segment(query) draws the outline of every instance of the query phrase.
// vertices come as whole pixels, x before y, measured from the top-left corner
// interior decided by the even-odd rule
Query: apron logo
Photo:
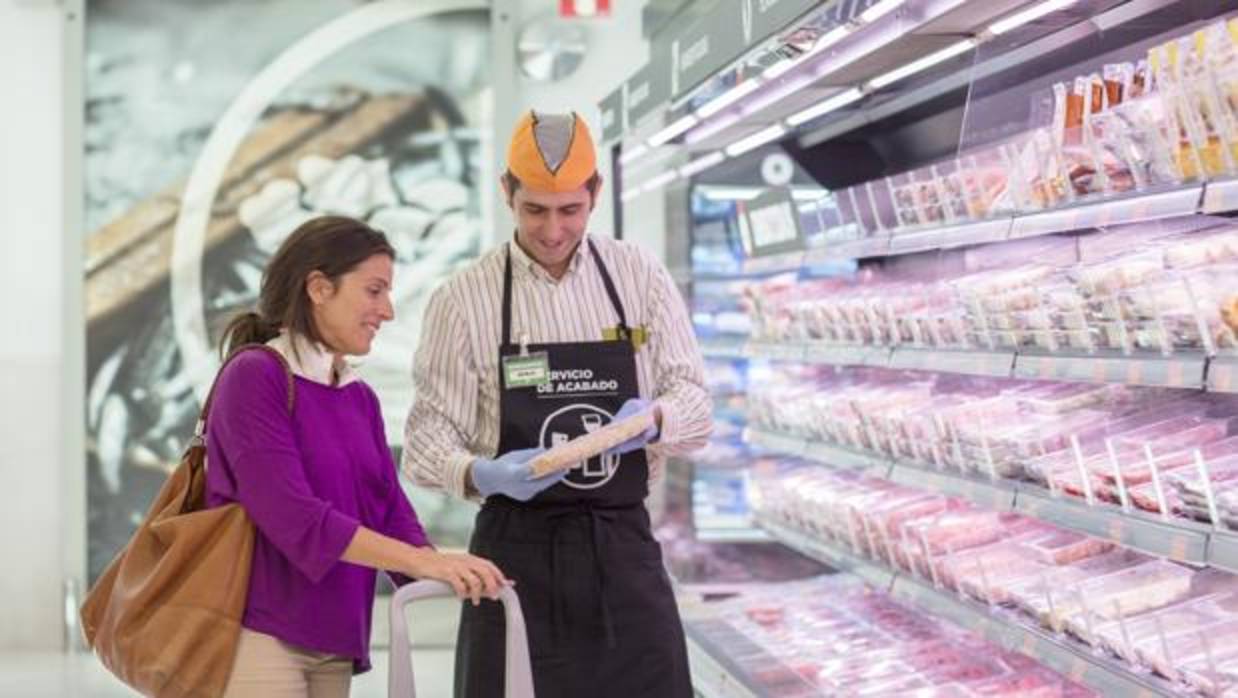
[[[552,413],[543,422],[539,437],[539,446],[548,449],[589,433],[607,425],[614,419],[611,413],[590,404],[578,403],[566,406]],[[590,490],[605,486],[613,477],[622,458],[618,455],[600,454],[574,465],[562,482],[569,487],[582,490]]]

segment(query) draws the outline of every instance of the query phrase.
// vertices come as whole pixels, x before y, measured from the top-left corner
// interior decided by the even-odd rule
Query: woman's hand
[[[506,578],[498,568],[488,560],[465,553],[442,553],[430,548],[415,548],[413,557],[404,571],[409,576],[421,579],[435,579],[451,585],[458,597],[471,599],[474,606],[479,604],[482,596],[497,600],[501,587],[515,584]]]

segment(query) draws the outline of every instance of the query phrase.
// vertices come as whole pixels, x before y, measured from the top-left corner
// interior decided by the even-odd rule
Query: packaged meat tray
[[[1012,601],[1020,608],[1034,617],[1043,625],[1049,625],[1051,620],[1050,603],[1054,606],[1054,616],[1060,599],[1071,588],[1083,581],[1140,565],[1153,559],[1140,553],[1120,548],[1111,552],[1090,558],[1074,564],[1047,568],[1043,576],[1013,582],[1007,591]]]
[[[1073,563],[1111,551],[1115,545],[1109,542],[1071,531],[1061,530],[1051,530],[1020,542],[1020,548],[1029,551],[1034,559],[1043,564],[1052,565],[1061,565]]]
[[[711,640],[767,695],[903,696],[908,695],[999,696],[1023,689],[1031,696],[1091,696],[1089,692],[1023,656],[1002,650],[977,636],[904,607],[884,594],[872,592],[842,576],[784,584],[753,586],[736,597],[707,607]],[[698,627],[699,620],[687,618],[690,630]],[[802,687],[816,688],[815,692],[805,692]]]
[[[1055,600],[1055,607],[1048,617],[1049,624],[1056,629],[1066,628],[1089,643],[1093,640],[1091,634],[1100,620],[1114,619],[1122,615],[1133,615],[1181,600],[1189,594],[1194,571],[1178,564],[1161,560],[1153,560],[1140,565],[1082,581],[1070,588],[1061,600]]]
[[[1228,619],[1197,628],[1167,629],[1165,642],[1161,643],[1159,636],[1154,636],[1139,643],[1136,648],[1141,661],[1151,666],[1156,672],[1173,680],[1193,684],[1207,694],[1216,695],[1219,681],[1222,677],[1219,672],[1209,672],[1209,659],[1219,667],[1221,662],[1234,657],[1238,642],[1238,621]],[[1232,687],[1236,683],[1231,675],[1226,683]]]
[[[1160,634],[1164,633],[1167,639],[1180,634],[1199,631],[1226,620],[1238,620],[1238,593],[1232,591],[1206,594],[1162,609],[1131,616],[1120,622],[1113,620],[1098,622],[1094,629],[1094,644],[1132,662],[1140,662],[1149,668],[1155,668],[1158,663],[1164,668],[1163,657],[1154,656],[1162,653]]]
[[[1046,565],[1029,557],[1026,551],[1016,546],[1002,546],[998,551],[978,556],[953,556],[942,561],[939,566],[951,580],[951,584],[960,591],[978,600],[994,604],[1006,604],[1011,600],[1007,590],[1012,582],[1039,576],[1045,571]]]

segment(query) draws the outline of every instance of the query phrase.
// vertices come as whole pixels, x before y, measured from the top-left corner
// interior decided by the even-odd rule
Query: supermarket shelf
[[[1204,213],[1213,214],[1238,210],[1238,178],[1198,184],[1157,189],[1122,196],[1084,202],[1044,211],[1011,215],[978,221],[960,222],[877,235],[861,239],[830,243],[806,251],[748,259],[743,262],[744,274],[755,274],[798,270],[801,266],[828,261],[899,255],[1005,241]]]
[[[1143,192],[1118,198],[1108,198],[1047,211],[1016,216],[1010,230],[1009,239],[1018,239],[1055,233],[1122,224],[1134,223],[1195,214],[1201,210],[1204,185],[1199,184],[1165,190]]]
[[[732,271],[720,271],[716,270],[698,271],[685,267],[676,267],[668,270],[673,280],[680,283],[728,283],[746,281],[757,281],[771,274],[783,270],[779,268],[771,268],[764,271],[746,271],[739,269]],[[788,262],[794,258],[787,258]]]
[[[892,352],[887,367],[899,369],[927,370],[945,372],[1000,377],[1007,377],[1011,375],[1016,359],[1015,353],[1010,351],[980,351],[931,349],[921,349],[909,347],[897,347]]]
[[[742,339],[714,338],[700,341],[701,354],[706,358],[725,359],[741,359],[746,358],[745,350],[746,342]]]
[[[930,465],[898,460],[749,427],[743,437],[750,443],[790,455],[807,458],[840,469],[862,468],[870,475],[907,486],[930,490],[967,500],[983,508],[999,511],[1015,511],[1051,524],[1113,542],[1148,554],[1193,564],[1210,564],[1230,566],[1238,572],[1238,537],[1212,533],[1208,527],[1180,519],[1165,520],[1139,511],[1125,511],[1116,506],[1105,504],[1089,506],[1081,500],[1053,496],[1038,485],[1003,479],[983,479],[936,469]]]
[[[824,443],[809,441],[798,437],[747,427],[744,432],[743,438],[747,443],[788,455],[793,455],[839,468],[870,471],[877,476],[884,477],[888,475],[891,465],[886,458]]]
[[[865,471],[870,475],[881,477],[888,477],[891,469],[891,464],[889,460],[881,456],[870,454],[819,442],[804,441],[800,456],[808,460],[837,467]]]
[[[1238,357],[1229,356],[1210,358],[1207,369],[1206,390],[1224,393],[1238,393]]]
[[[1205,187],[1201,212],[1208,214],[1228,212],[1238,210],[1238,179],[1226,179],[1209,182]]]
[[[1114,383],[1130,385],[1200,389],[1205,386],[1204,376],[1207,359],[1203,354],[1183,354],[1169,357],[1157,356],[1132,356],[1096,354],[1092,355],[1044,355],[1020,353],[1016,358],[1013,376],[1019,378]]]
[[[743,349],[743,355],[748,358],[760,358],[785,361],[803,361],[805,356],[805,346],[800,343],[768,342],[748,342]]]
[[[893,597],[917,608],[926,614],[946,619],[985,638],[1006,649],[1024,654],[1068,677],[1106,695],[1141,696],[1175,695],[1169,684],[1149,676],[1133,673],[1117,662],[1096,655],[1087,647],[1026,624],[1011,613],[995,611],[981,604],[960,598],[905,574],[894,572],[882,566],[881,570],[889,581],[879,586],[888,589]],[[764,519],[760,522],[779,541],[804,554],[849,572],[878,566],[827,543],[820,542],[777,522]]]
[[[1073,641],[1057,637],[1048,631],[1027,625],[1008,612],[993,613],[984,605],[968,600],[958,598],[911,577],[900,575],[895,582],[892,593],[894,597],[936,617],[942,617],[973,631],[1007,650],[1018,652],[1034,659],[1053,670],[1104,695],[1139,696],[1178,695],[1168,682],[1143,674],[1134,673],[1117,661],[1096,655],[1087,647]]]
[[[783,271],[797,271],[805,264],[805,253],[800,251],[750,258],[743,260],[742,267],[744,274],[752,275],[763,274],[771,274]]]
[[[983,480],[962,475],[937,471],[929,467],[894,461],[888,477],[893,482],[911,487],[931,490],[968,500],[984,508],[999,511],[1007,511],[1014,508],[1016,500],[1016,484],[1003,480]]]
[[[1238,535],[1215,532],[1209,538],[1208,557],[1211,565],[1238,574]]]
[[[1008,239],[1013,219],[1008,217],[978,221],[950,224],[922,230],[899,233],[892,236],[889,243],[889,254],[896,255],[1004,241]]]
[[[1177,561],[1200,565],[1209,563],[1209,528],[1179,519],[1165,520],[1136,511],[1126,512],[1115,506],[1105,505],[1089,507],[1085,502],[1049,496],[1043,492],[1034,492],[1026,487],[1018,491],[1014,507],[1016,511],[1050,523],[1114,542],[1125,547]]]
[[[696,540],[707,543],[770,543],[772,539],[768,532],[758,528],[698,528],[695,532]]]
[[[703,620],[684,622],[691,678],[694,691],[705,698],[762,698],[763,694],[741,678],[725,653],[715,647],[710,638],[726,631],[720,626],[730,629],[725,623]],[[743,636],[731,631],[738,638],[728,638],[729,641],[752,643]]]
[[[855,555],[837,546],[826,543],[804,534],[793,528],[761,517],[757,522],[770,533],[774,539],[803,554],[839,571],[846,572],[862,579],[875,588],[889,590],[893,588],[898,574],[884,566]]]
[[[743,439],[746,443],[788,455],[804,456],[810,442],[801,438],[747,427],[744,431]]]
[[[712,543],[768,543],[770,539],[766,532],[754,526],[749,513],[720,513],[706,501],[698,501],[694,495],[692,522],[695,537],[698,541]]]
[[[883,367],[889,364],[891,351],[888,347],[856,345],[852,346],[809,342],[801,345],[802,356],[800,360],[811,363],[838,365],[874,366]],[[754,356],[760,355],[765,345],[756,345],[750,348],[750,354]]]
[[[867,366],[1027,379],[1075,381],[1192,389],[1208,389],[1220,392],[1238,392],[1238,356],[1211,360],[1202,353],[1182,353],[1168,357],[1156,355],[1018,353],[1011,351],[964,350],[831,344],[815,342],[780,342],[752,341],[738,350],[748,358],[848,366]],[[732,347],[709,349],[707,356],[732,355],[736,350]]]
[[[804,264],[809,265],[874,257],[886,256],[889,252],[890,237],[886,235],[877,235],[869,237],[844,241],[828,242],[824,247],[816,247],[809,249],[805,255]]]
[[[817,694],[814,686],[792,668],[724,620],[707,616],[696,617],[691,612],[685,613],[684,624],[693,689],[696,693],[707,698],[760,698],[789,695],[800,696]]]

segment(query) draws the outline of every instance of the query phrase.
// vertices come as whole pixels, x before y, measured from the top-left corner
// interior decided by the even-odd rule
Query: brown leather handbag
[[[85,638],[111,673],[142,694],[162,698],[213,698],[222,695],[229,679],[236,654],[248,588],[255,534],[253,524],[240,505],[232,504],[209,509],[205,507],[206,421],[215,392],[214,383],[200,415],[193,439],[174,471],[170,474],[134,535],[91,588],[80,611]],[[277,355],[288,376],[287,408],[291,414],[294,400],[294,380],[285,358],[273,349],[262,345],[248,345],[231,354],[225,366],[243,350],[257,347]]]

